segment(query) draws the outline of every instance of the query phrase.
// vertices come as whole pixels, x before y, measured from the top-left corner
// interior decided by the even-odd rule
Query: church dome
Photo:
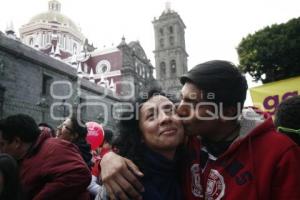
[[[55,24],[61,27],[64,27],[69,28],[78,33],[81,33],[80,28],[68,17],[62,14],[61,13],[61,3],[57,0],[49,0],[48,5],[48,11],[46,12],[41,13],[32,17],[30,21],[29,20],[29,24],[40,23],[48,23]]]
[[[71,19],[64,15],[58,12],[54,11],[49,11],[47,12],[41,13],[31,18],[31,19],[29,23],[43,22],[48,23],[55,23],[60,25],[63,26],[69,27],[74,30],[80,32],[80,30],[78,26],[76,26],[76,25]]]

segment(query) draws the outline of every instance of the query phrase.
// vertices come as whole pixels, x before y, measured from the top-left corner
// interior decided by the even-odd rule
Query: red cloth
[[[287,137],[276,132],[271,117],[266,117],[264,122],[253,129],[245,136],[238,139],[215,161],[209,160],[203,172],[199,166],[201,143],[197,138],[190,138],[188,144],[189,152],[192,152],[184,173],[184,185],[185,199],[190,200],[210,199],[211,200],[237,200],[241,199],[254,200],[265,200],[269,199],[276,200],[300,200],[300,173],[299,169],[300,165],[300,148]]]
[[[111,149],[109,148],[102,148],[99,156],[95,162],[95,164],[92,168],[92,175],[96,176],[98,179],[101,174],[101,170],[100,163],[102,159],[105,154],[111,151]]]
[[[71,143],[54,138],[50,138],[50,136],[42,133],[37,141],[21,162],[21,181],[24,192],[27,199],[40,200],[54,200],[76,199],[84,200],[89,199],[89,195],[86,189],[90,182],[91,176],[89,169],[83,160],[77,147]]]

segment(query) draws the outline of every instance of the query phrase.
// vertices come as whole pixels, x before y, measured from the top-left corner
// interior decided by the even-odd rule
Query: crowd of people
[[[112,130],[104,129],[104,140],[97,150],[92,150],[87,140],[87,127],[75,116],[66,119],[56,130],[44,123],[37,125],[33,118],[27,115],[19,114],[0,120],[0,199],[7,200],[32,199],[37,200],[100,199],[189,200],[238,200],[242,199],[257,200],[263,199],[300,200],[300,147],[300,96],[292,97],[282,102],[277,109],[275,119],[254,107],[244,108],[244,103],[248,86],[245,78],[231,62],[214,60],[197,65],[179,79],[183,86],[180,93],[181,98],[179,102],[169,98],[162,90],[154,89],[132,102],[134,110],[124,112],[119,123],[119,135],[114,139]]]

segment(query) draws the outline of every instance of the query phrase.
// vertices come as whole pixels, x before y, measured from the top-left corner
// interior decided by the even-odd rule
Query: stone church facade
[[[107,127],[116,130],[117,117],[123,106],[117,106],[133,100],[151,88],[161,88],[170,93],[177,94],[181,87],[178,77],[187,71],[187,54],[185,48],[184,30],[185,26],[179,15],[174,11],[167,8],[158,19],[153,21],[155,33],[155,57],[156,67],[153,67],[142,46],[137,40],[127,43],[124,36],[118,46],[99,50],[90,45],[73,21],[60,13],[61,5],[57,0],[50,0],[48,4],[48,12],[37,15],[31,19],[29,23],[20,28],[20,39],[16,38],[13,30],[7,30],[5,35],[0,32],[0,119],[16,113],[23,113],[31,115],[38,123],[46,122],[55,127],[66,117],[76,111],[84,121],[95,121],[103,124]],[[153,76],[154,69],[156,69],[156,80]]]
[[[24,44],[17,40],[11,39],[0,33],[0,118],[19,113],[27,114],[33,117],[38,123],[42,122],[46,122],[55,127],[66,117],[72,114],[72,112],[77,112],[84,121],[96,121],[113,130],[116,128],[116,120],[113,119],[114,111],[114,105],[126,101],[114,93],[85,79],[79,78],[77,74],[77,70],[62,62]]]

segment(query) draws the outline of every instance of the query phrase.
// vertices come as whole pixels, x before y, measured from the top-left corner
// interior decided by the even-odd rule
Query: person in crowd
[[[280,104],[277,109],[275,116],[275,125],[278,131],[285,134],[289,137],[296,143],[300,146],[300,96],[295,96],[290,98],[289,98],[280,103]]]
[[[3,200],[20,200],[21,198],[21,189],[19,179],[19,175],[18,166],[16,162],[12,157],[7,154],[4,154],[0,153],[0,199]]]
[[[122,115],[119,128],[120,134],[117,140],[116,146],[119,150],[120,155],[135,162],[144,174],[144,177],[140,179],[144,189],[142,196],[144,200],[176,200],[183,199],[182,190],[180,184],[179,168],[177,163],[181,153],[179,146],[183,143],[184,134],[182,124],[175,113],[175,106],[164,94],[157,90],[150,90],[146,98],[140,98],[133,104],[134,112],[127,112]],[[106,185],[107,189],[110,190],[114,185]],[[123,179],[120,177],[118,184],[122,184]]]
[[[56,134],[54,129],[53,128],[53,127],[46,123],[42,123],[38,124],[39,129],[43,132],[43,131],[48,132],[51,136],[52,137],[56,137]]]
[[[197,65],[180,78],[182,84],[180,105],[176,109],[184,125],[185,134],[189,137],[187,144],[189,155],[181,161],[186,164],[182,173],[185,199],[190,200],[200,200],[204,199],[219,200],[232,200],[247,199],[251,200],[266,199],[300,199],[299,187],[300,183],[300,151],[299,147],[284,135],[277,133],[271,117],[267,114],[251,109],[242,110],[246,95],[247,83],[245,78],[232,63],[226,61],[214,60]],[[142,185],[138,179],[142,174],[136,165],[132,162],[109,151],[103,158],[101,162],[101,174],[104,185],[108,187],[110,194],[118,194],[118,198],[125,200],[128,196],[133,199],[141,199]]]
[[[20,172],[20,177],[23,195],[24,199],[41,200],[39,199],[50,200],[56,199],[57,200],[74,199],[87,200],[89,199],[89,195],[86,189],[90,182],[91,178],[90,171],[79,154],[76,146],[68,142],[50,137],[50,135],[45,133],[41,133],[34,119],[27,115],[21,114],[16,114],[8,117],[4,119],[0,120],[0,152],[6,153],[12,156],[18,161]]]
[[[76,115],[75,115],[70,118],[67,118],[58,128],[57,134],[57,138],[68,141],[76,145],[79,149],[82,157],[90,169],[92,166],[92,159],[91,148],[89,144],[87,143],[86,139],[87,133],[87,129],[84,123],[77,118]]]
[[[100,175],[101,171],[100,164],[99,164],[104,154],[112,150],[113,132],[111,129],[104,128],[104,139],[102,145],[99,147],[100,151],[99,156],[97,156],[97,160],[95,162],[94,166],[93,166],[91,171],[92,173],[92,179],[91,183],[88,188],[88,190],[93,197],[94,197],[98,194],[101,189],[102,191],[102,183]]]

